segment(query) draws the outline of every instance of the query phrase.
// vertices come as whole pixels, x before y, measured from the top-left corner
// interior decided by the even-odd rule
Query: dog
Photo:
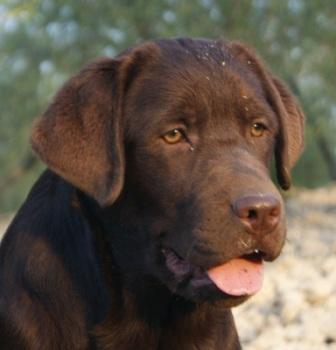
[[[5,234],[0,249],[0,349],[65,350],[81,349],[206,350],[241,349],[231,311],[232,307],[242,303],[262,287],[263,262],[276,260],[282,249],[286,234],[284,206],[279,192],[270,175],[274,159],[278,184],[285,190],[290,187],[290,171],[302,151],[304,117],[299,104],[282,81],[274,77],[252,50],[239,42],[181,38],[145,42],[127,50],[115,58],[100,58],[89,64],[65,83],[43,115],[35,121],[31,138],[32,148],[48,168],[39,178]]]

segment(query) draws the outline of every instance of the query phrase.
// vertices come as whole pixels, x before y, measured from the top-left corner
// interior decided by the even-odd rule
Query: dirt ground
[[[299,190],[293,191],[287,201],[288,229],[288,239],[282,255],[278,260],[266,266],[264,286],[261,292],[240,307],[234,309],[237,327],[245,350],[336,350],[336,186],[314,190]],[[0,238],[7,225],[10,217],[0,215]]]

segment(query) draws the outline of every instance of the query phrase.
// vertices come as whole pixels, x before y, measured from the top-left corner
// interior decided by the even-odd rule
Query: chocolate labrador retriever
[[[148,42],[129,49],[114,59],[105,58],[94,61],[65,84],[41,118],[35,123],[31,141],[34,150],[48,167],[34,186],[6,233],[0,249],[0,349],[67,350],[79,349],[148,350],[219,350],[240,348],[230,308],[243,302],[262,287],[263,261],[272,261],[279,255],[285,240],[285,214],[281,196],[270,178],[271,162],[275,159],[278,182],[284,190],[290,187],[290,171],[303,147],[303,115],[296,101],[282,82],[272,75],[250,49],[239,43],[198,39],[179,39]]]

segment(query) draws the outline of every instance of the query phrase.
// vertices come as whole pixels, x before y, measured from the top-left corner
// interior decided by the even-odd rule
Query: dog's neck
[[[189,350],[197,348],[208,350],[219,350],[223,348],[235,350],[240,349],[237,335],[234,330],[234,324],[231,312],[227,309],[216,308],[205,303],[194,306],[182,313],[180,307],[181,300],[168,306],[166,316],[159,328],[158,325],[150,324],[143,319],[136,317],[138,305],[133,296],[126,293],[124,302],[122,312],[112,309],[105,321],[94,329],[93,333],[98,347],[104,349],[134,349],[138,348],[142,350],[165,350],[178,349]],[[222,324],[229,325],[223,329]]]

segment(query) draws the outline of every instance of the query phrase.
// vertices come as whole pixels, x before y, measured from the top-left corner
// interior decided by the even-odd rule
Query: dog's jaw
[[[169,278],[165,282],[173,294],[180,295],[191,301],[206,301],[223,300],[227,301],[229,307],[236,306],[254,294],[261,288],[262,282],[262,275],[263,265],[261,255],[256,252],[237,259],[232,259],[230,261],[208,270],[199,266],[194,265],[181,257],[173,250],[169,248],[163,248],[162,253]],[[243,269],[246,278],[240,278]],[[225,279],[226,285],[221,282]]]

